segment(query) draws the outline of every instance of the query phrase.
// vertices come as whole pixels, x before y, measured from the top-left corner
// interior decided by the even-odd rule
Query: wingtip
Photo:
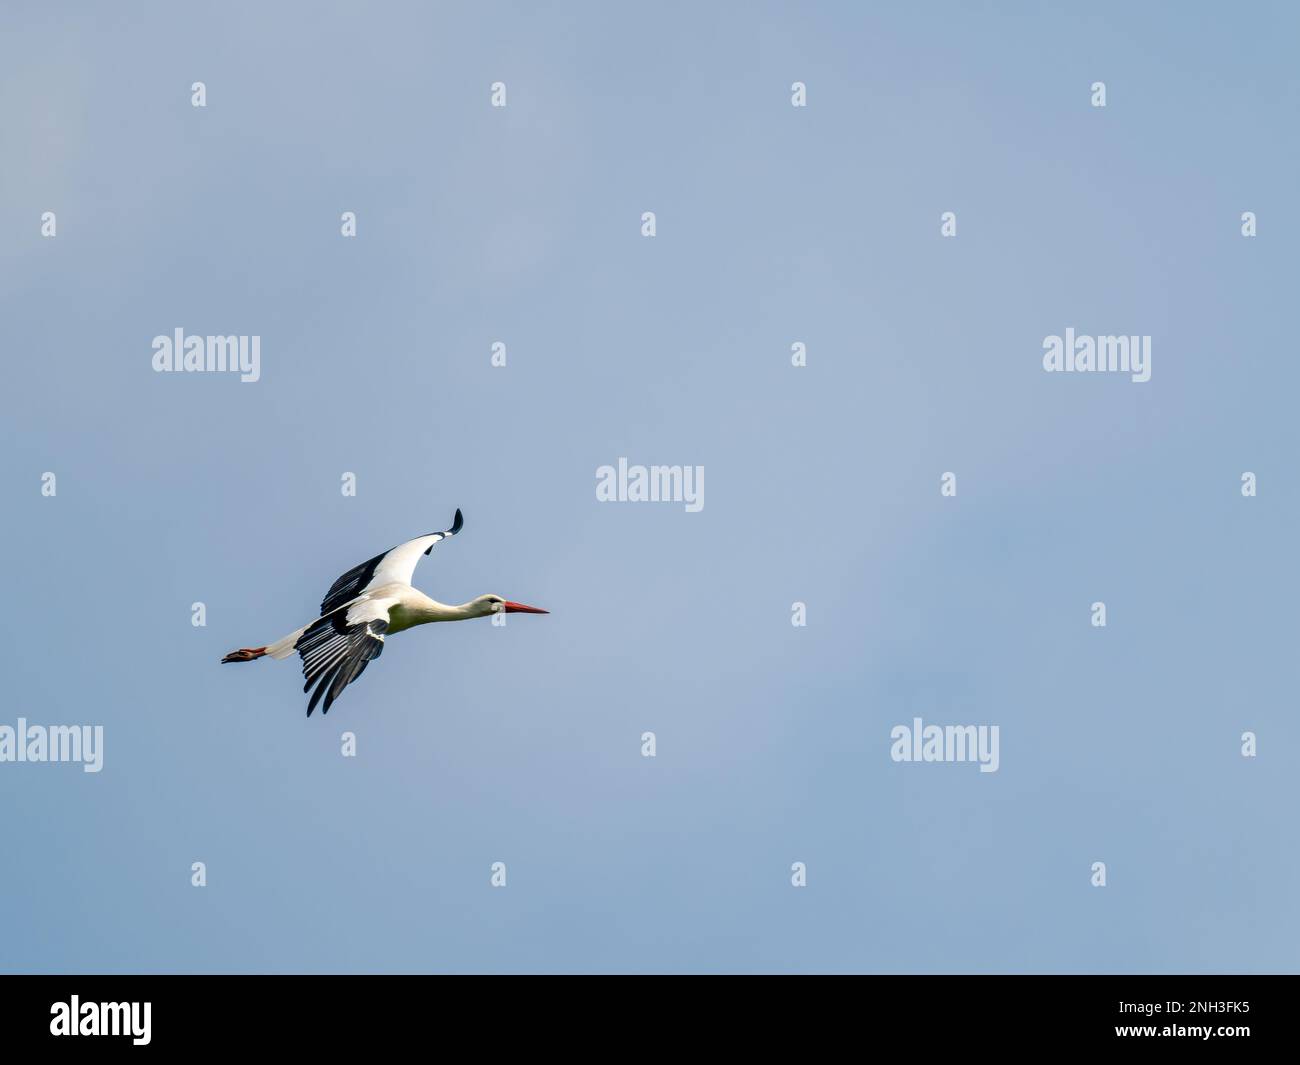
[[[460,531],[464,524],[461,510],[457,507],[454,517],[453,524],[449,532],[454,535]]]

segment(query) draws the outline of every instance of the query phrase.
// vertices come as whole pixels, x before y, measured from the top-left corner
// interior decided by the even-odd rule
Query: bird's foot
[[[231,652],[222,658],[222,663],[243,662],[255,660],[266,655],[266,647],[260,648],[242,648]]]

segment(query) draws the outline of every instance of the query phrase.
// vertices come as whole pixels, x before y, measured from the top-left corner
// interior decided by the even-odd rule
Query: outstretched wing
[[[451,529],[425,535],[397,546],[355,567],[338,578],[331,587],[321,605],[320,614],[325,615],[350,602],[368,590],[393,582],[409,584],[421,555],[429,553],[435,544],[459,532],[463,526],[462,512],[457,508]]]
[[[368,600],[321,618],[306,629],[295,646],[301,658],[305,680],[304,693],[316,685],[308,705],[307,716],[311,714],[324,694],[325,700],[322,712],[326,713],[345,687],[360,676],[368,663],[381,655],[388,623],[388,610],[398,600],[390,598]]]

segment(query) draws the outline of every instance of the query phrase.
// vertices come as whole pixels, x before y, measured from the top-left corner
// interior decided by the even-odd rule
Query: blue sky
[[[1298,956],[1294,672],[1297,501],[1293,337],[1297,78],[1294,7],[793,4],[243,5],[208,10],[170,5],[7,5],[0,40],[0,253],[7,610],[2,612],[8,695],[0,720],[104,726],[104,768],[0,763],[6,829],[0,969],[11,971],[737,971],[1034,972],[1295,971]],[[219,667],[220,655],[305,624],[336,575],[394,543],[445,526],[460,506],[467,526],[419,566],[415,584],[445,602],[489,592],[551,608],[551,616],[437,626],[399,635],[326,717],[307,717],[296,662]],[[175,330],[261,336],[261,381],[151,371],[152,337]],[[1151,335],[1153,379],[1043,373],[1042,340],[1065,331]],[[889,731],[912,720],[1000,726],[1001,768],[892,763]],[[706,506],[598,503],[595,470],[618,461],[705,466]],[[340,237],[341,212],[357,212],[358,237]],[[808,107],[790,107],[791,82],[808,84]],[[957,212],[958,236],[939,236],[941,212]],[[341,732],[356,732],[358,757],[340,757]],[[1240,236],[1241,212],[1257,213],[1259,236]],[[489,106],[492,82],[507,83],[508,107]],[[940,498],[942,472],[958,474],[958,496]],[[1257,473],[1258,497],[1241,497],[1241,472]],[[489,886],[494,861],[507,862],[508,887]],[[640,757],[642,731],[656,732],[658,756]]]

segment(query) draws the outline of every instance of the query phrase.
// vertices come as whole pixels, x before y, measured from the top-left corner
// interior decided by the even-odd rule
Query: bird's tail
[[[257,648],[242,648],[231,652],[222,658],[222,663],[243,662],[252,661],[262,657],[270,657],[274,659],[282,659],[292,654],[299,639],[309,626],[305,626],[268,645]]]

